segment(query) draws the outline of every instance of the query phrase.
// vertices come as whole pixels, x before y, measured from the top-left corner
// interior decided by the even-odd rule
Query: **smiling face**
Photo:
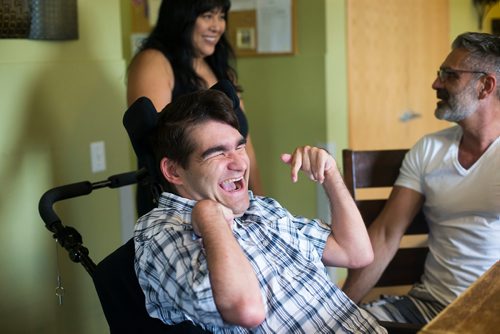
[[[435,112],[436,118],[454,122],[459,122],[470,116],[477,110],[479,103],[477,88],[477,73],[469,73],[475,69],[468,68],[464,61],[467,55],[468,51],[461,49],[454,49],[448,56],[440,68],[448,71],[446,79],[442,81],[438,76],[431,87],[436,90],[437,96],[440,101],[438,101]]]
[[[203,13],[197,17],[193,30],[192,38],[195,51],[198,57],[204,58],[213,54],[216,46],[225,30],[226,26],[226,18],[224,13],[221,8],[215,8],[210,11]]]
[[[177,165],[176,170],[179,177],[176,186],[178,193],[183,197],[196,200],[211,199],[216,201],[231,209],[236,216],[241,216],[249,206],[248,184],[249,172],[249,159],[245,147],[246,141],[236,129],[225,123],[210,120],[195,126],[188,134],[195,144],[195,148],[189,159],[188,164],[185,169]]]

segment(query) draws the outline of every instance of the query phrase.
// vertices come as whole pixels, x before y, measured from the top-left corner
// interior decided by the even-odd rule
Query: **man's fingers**
[[[291,158],[291,154],[288,154],[286,153],[281,155],[281,159],[284,163],[289,164],[290,164]]]
[[[325,165],[326,162],[325,155],[320,153],[322,153],[321,149],[316,156],[315,159],[315,163],[316,167],[314,172],[316,181],[320,182],[318,183],[323,183],[324,179]]]
[[[331,168],[331,160],[332,158],[328,152],[320,148],[308,146],[298,147],[292,154],[281,154],[281,160],[291,166],[291,176],[293,182],[297,182],[299,170],[301,170],[308,175],[311,180],[316,182],[323,183],[325,179],[325,172]]]
[[[302,157],[303,155],[301,151],[302,150],[296,149],[293,154],[291,158],[291,176],[293,183],[297,182],[298,178],[298,173],[302,166]]]
[[[297,161],[298,161],[296,157],[297,153],[297,151],[296,150],[292,156],[292,154],[288,154],[286,153],[281,155],[281,160],[285,163],[291,166],[291,177],[293,182],[296,182],[298,177],[297,178],[298,170],[300,170],[300,164],[297,168]]]

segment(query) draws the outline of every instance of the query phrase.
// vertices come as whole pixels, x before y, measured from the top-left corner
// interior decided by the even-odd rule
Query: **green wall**
[[[111,174],[130,170],[128,139],[120,123],[125,106],[124,83],[124,64],[121,47],[120,4],[118,0],[86,0],[78,2],[79,40],[58,42],[8,39],[0,40],[0,182],[2,190],[0,194],[0,294],[2,298],[0,305],[0,330],[4,333],[106,333],[107,326],[90,278],[81,266],[71,262],[63,249],[57,248],[50,232],[46,230],[38,214],[38,200],[47,189],[59,185],[86,180],[98,181]],[[56,209],[65,224],[73,226],[80,231],[94,261],[98,261],[121,243],[119,193],[115,190],[102,190],[89,197],[68,200],[56,205]],[[95,174],[91,173],[89,147],[93,141],[104,141],[106,147],[107,171]],[[64,306],[57,306],[55,293],[57,270],[61,272],[62,282],[65,289]]]
[[[106,333],[107,326],[90,278],[81,266],[70,262],[65,251],[57,246],[38,215],[38,201],[43,192],[54,186],[85,180],[96,181],[133,168],[130,146],[120,121],[125,107],[125,69],[129,46],[127,33],[130,25],[129,0],[85,0],[78,2],[80,39],[76,41],[56,42],[0,39],[0,186],[0,262],[2,266],[0,273],[0,330],[4,333]],[[347,145],[347,109],[345,39],[345,0],[297,0],[298,53],[293,56],[242,58],[237,62],[240,80],[245,89],[244,98],[266,192],[297,214],[313,216],[323,207],[317,187],[303,177],[296,185],[290,182],[289,169],[280,163],[279,154],[302,144],[318,145],[329,144],[339,158],[339,151]],[[107,189],[98,191],[89,196],[62,202],[55,206],[64,223],[76,227],[81,233],[96,263],[121,243],[120,191]],[[477,30],[477,23],[470,0],[450,0],[451,10],[450,39],[462,31]],[[95,174],[90,171],[89,143],[103,140],[106,145],[107,171]],[[59,307],[55,296],[56,276],[59,269],[65,289],[64,305]],[[500,16],[497,8],[491,15]]]
[[[325,111],[325,67],[324,63],[325,51],[325,5],[323,1],[314,1],[298,0],[297,5],[297,21],[298,33],[297,40],[299,52],[293,56],[277,56],[242,58],[238,59],[238,70],[239,80],[244,89],[243,97],[250,124],[250,131],[255,148],[266,194],[276,198],[286,207],[291,208],[293,213],[310,216],[315,213],[315,185],[303,177],[295,184],[291,184],[290,169],[280,161],[280,154],[292,151],[296,146],[305,144],[314,145],[324,143],[326,136]]]

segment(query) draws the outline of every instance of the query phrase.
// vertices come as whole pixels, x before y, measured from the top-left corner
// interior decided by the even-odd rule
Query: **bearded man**
[[[368,266],[361,269],[350,270],[343,290],[354,302],[359,302],[375,284],[399,247],[401,238],[418,211],[422,208],[427,220],[429,229],[429,250],[421,280],[405,296],[387,296],[363,306],[380,320],[414,323],[426,323],[450,303],[500,258],[500,87],[500,36],[483,33],[465,33],[458,36],[452,44],[452,50],[439,69],[432,87],[437,93],[438,102],[434,115],[439,119],[456,123],[457,125],[423,137],[407,154],[401,167],[399,176],[384,209],[369,229],[369,234],[374,250],[374,261]]]

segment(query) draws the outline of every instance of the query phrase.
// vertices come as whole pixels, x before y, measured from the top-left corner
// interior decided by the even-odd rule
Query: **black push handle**
[[[53,205],[57,202],[63,200],[80,196],[86,195],[92,192],[93,188],[92,183],[88,181],[81,182],[65,185],[53,188],[45,192],[42,196],[39,202],[39,213],[46,226],[51,232],[57,232],[53,230],[53,225],[61,221],[53,209]]]
[[[54,211],[53,206],[56,202],[63,200],[90,194],[94,189],[106,187],[112,188],[116,188],[132,184],[139,182],[149,175],[145,169],[139,169],[141,170],[118,174],[111,176],[106,180],[93,183],[86,181],[78,182],[53,188],[45,192],[42,196],[39,202],[39,213],[46,226],[50,231],[55,232],[54,228],[56,223],[60,223],[60,219]]]

